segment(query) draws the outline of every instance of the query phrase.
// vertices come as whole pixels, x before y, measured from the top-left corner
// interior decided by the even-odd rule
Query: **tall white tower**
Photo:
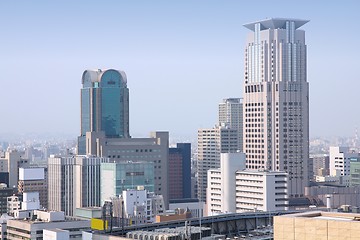
[[[247,38],[245,52],[245,68],[243,101],[244,113],[244,138],[243,143],[247,161],[247,169],[265,169],[275,171],[286,171],[288,175],[288,189],[289,197],[298,197],[303,196],[305,187],[308,183],[309,133],[309,86],[307,81],[305,31],[297,29],[309,21],[308,20],[273,18],[243,25],[251,31]]]

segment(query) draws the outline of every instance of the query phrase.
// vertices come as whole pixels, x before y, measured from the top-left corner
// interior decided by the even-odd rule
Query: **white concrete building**
[[[108,158],[85,156],[71,156],[63,157],[51,156],[48,160],[48,210],[64,211],[66,215],[73,216],[76,208],[96,206],[100,206],[100,164],[103,162],[109,162]]]
[[[104,202],[111,202],[113,206],[113,213],[114,217],[122,218],[122,214],[123,215],[125,219],[131,220],[130,225],[135,225],[155,222],[155,215],[161,214],[165,212],[165,205],[163,197],[152,192],[145,190],[141,185],[136,189],[132,189],[124,190],[121,195],[117,198],[111,198]],[[121,213],[123,208],[124,214]]]
[[[9,216],[14,216],[15,211],[20,210],[21,208],[21,202],[19,201],[19,197],[14,195],[7,198],[7,214],[11,215]]]
[[[21,205],[21,209],[24,210],[36,210],[40,209],[40,205],[39,194],[38,192],[24,192],[23,195],[23,200]]]
[[[218,125],[221,126],[227,126],[231,128],[236,129],[238,132],[238,150],[243,153],[243,109],[242,98],[226,98],[228,99],[223,99],[223,101],[219,104],[219,108],[218,119],[219,117]]]
[[[221,153],[220,158],[220,169],[210,169],[208,172],[207,202],[208,209],[207,214],[210,215],[221,213],[233,212],[234,214],[236,211],[236,171],[245,169],[245,163],[246,161],[244,153],[236,152],[238,153]]]
[[[220,153],[226,153],[237,152],[238,148],[238,139],[237,130],[222,126],[209,129],[198,129],[198,153],[197,168],[198,190],[198,200],[206,202],[207,175],[207,171],[210,169],[220,168]]]
[[[287,180],[287,173],[279,171],[275,172],[267,171],[249,170],[244,171],[236,171],[236,212],[257,211],[274,211],[287,210],[288,203]]]
[[[272,18],[243,25],[251,31],[247,37],[245,52],[245,67],[243,101],[244,113],[244,140],[243,144],[247,162],[247,169],[261,169],[273,171],[284,171],[288,173],[289,197],[304,197],[304,189],[308,184],[309,134],[309,86],[307,81],[305,31],[298,29],[309,21],[308,20]]]
[[[70,235],[68,230],[64,230],[56,228],[57,229],[50,229],[52,230],[44,229],[43,232],[43,239],[50,240],[68,240],[70,239]]]
[[[345,176],[350,175],[350,162],[352,158],[357,158],[360,154],[350,151],[349,147],[330,147],[329,163],[330,171],[330,175],[333,176]]]
[[[36,219],[12,219],[7,221],[7,235],[8,239],[46,239],[43,235],[45,229],[49,230],[54,229],[60,229],[69,231],[69,238],[74,239],[82,239],[82,231],[90,229],[90,220],[66,220],[65,217],[64,212],[51,211],[49,212],[37,210],[34,210],[33,216],[36,216]]]

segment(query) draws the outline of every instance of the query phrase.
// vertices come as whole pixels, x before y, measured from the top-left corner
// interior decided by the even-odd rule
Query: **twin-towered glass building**
[[[81,101],[81,134],[78,139],[78,154],[81,155],[86,154],[86,132],[98,132],[103,131],[108,138],[129,138],[129,90],[127,87],[127,80],[125,72],[112,69],[106,70],[97,69],[99,70],[86,70],[83,74],[82,78]]]

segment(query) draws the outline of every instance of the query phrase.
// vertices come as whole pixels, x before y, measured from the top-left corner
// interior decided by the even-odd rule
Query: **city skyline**
[[[6,133],[59,132],[75,136],[80,134],[80,113],[79,94],[81,75],[84,69],[113,68],[127,72],[130,95],[130,131],[134,137],[147,135],[149,131],[168,130],[172,136],[195,137],[198,128],[211,128],[217,121],[217,106],[221,99],[242,96],[244,70],[244,55],[246,30],[242,25],[256,20],[277,17],[309,19],[311,23],[306,26],[308,51],[308,81],[310,85],[310,136],[338,135],[347,136],[353,135],[360,116],[352,110],[355,102],[359,85],[356,74],[356,58],[360,53],[356,42],[355,21],[360,3],[351,0],[344,4],[328,3],[324,5],[317,2],[304,1],[296,6],[283,1],[261,2],[262,8],[257,10],[258,3],[242,3],[234,1],[223,3],[212,1],[166,3],[162,1],[131,3],[117,3],[109,1],[101,4],[83,2],[73,3],[29,3],[24,1],[20,4],[0,2],[0,20],[4,36],[0,41],[2,75],[0,79],[2,87],[3,106],[2,110],[4,114],[0,122],[0,134]],[[189,117],[188,121],[184,120],[184,115]]]

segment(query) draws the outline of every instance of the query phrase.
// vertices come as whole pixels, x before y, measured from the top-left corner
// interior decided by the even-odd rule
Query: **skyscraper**
[[[81,103],[81,133],[78,139],[78,154],[85,154],[86,150],[86,145],[85,141],[86,132],[97,132],[104,131],[106,137],[111,138],[129,138],[129,91],[127,87],[127,79],[124,72],[112,69],[104,70],[99,69],[97,70],[86,70],[82,76]]]
[[[229,98],[227,99],[223,99],[223,102],[219,103],[219,126],[227,126],[231,128],[236,129],[238,132],[238,145],[239,143],[238,149],[241,153],[243,150],[243,108],[242,99],[240,98]]]
[[[254,169],[264,169],[276,171],[287,171],[288,175],[288,189],[289,197],[296,197],[303,196],[308,180],[309,136],[309,86],[307,81],[305,31],[298,29],[309,21],[306,20],[274,18],[243,25],[252,31],[247,38],[245,53],[244,100],[244,137],[243,144],[247,160],[247,168]]]

